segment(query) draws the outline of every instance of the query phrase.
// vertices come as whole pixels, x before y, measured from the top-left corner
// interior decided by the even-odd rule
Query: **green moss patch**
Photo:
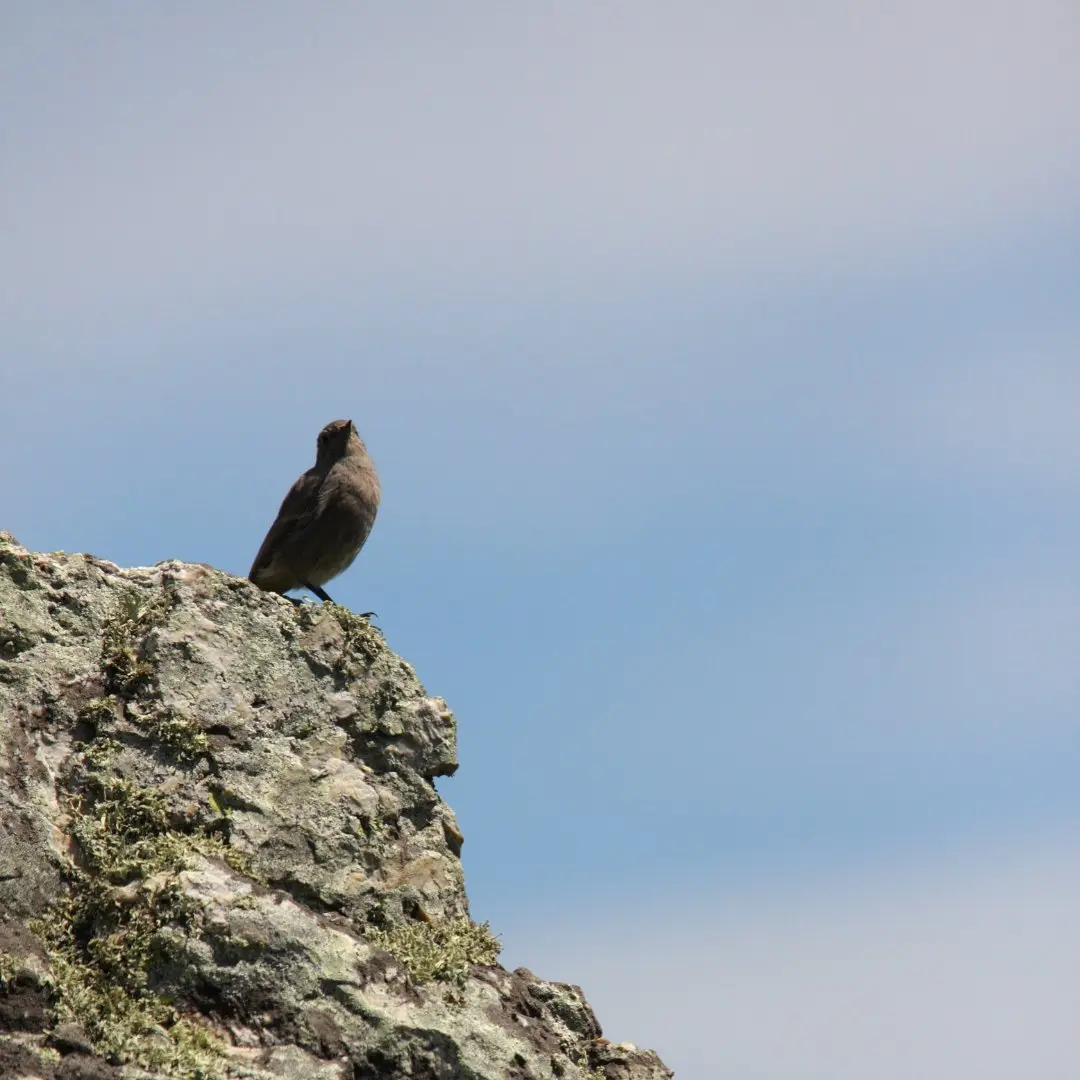
[[[469,970],[476,964],[495,964],[502,946],[487,924],[476,924],[464,917],[436,921],[418,921],[396,922],[387,927],[370,927],[364,931],[367,941],[391,954],[405,966],[414,980],[419,983],[438,981],[463,985]]]
[[[197,839],[171,828],[164,796],[121,779],[95,780],[89,782],[86,793],[70,804],[70,831],[78,846],[82,864],[69,870],[67,891],[45,918],[30,926],[45,946],[50,962],[55,1021],[79,1023],[97,1050],[118,1062],[133,1064],[190,1080],[215,1080],[222,1076],[222,1043],[197,1019],[183,1014],[172,1001],[152,988],[150,972],[164,964],[182,962],[183,941],[199,934],[199,908],[180,889],[176,876],[187,864]]]
[[[136,592],[128,589],[121,597],[116,609],[105,625],[102,641],[101,664],[108,696],[84,708],[82,717],[96,728],[99,723],[120,712],[158,744],[170,750],[178,762],[192,761],[210,752],[210,741],[197,722],[173,708],[162,705],[153,689],[154,667],[144,653],[144,642],[147,634],[165,621],[169,608],[169,595],[165,590],[146,601]]]
[[[24,971],[24,964],[19,958],[8,952],[0,950],[0,989],[13,982]]]
[[[159,706],[144,714],[128,704],[127,716],[158,743],[169,748],[178,761],[192,761],[210,752],[211,747],[209,738],[195,721],[173,709]]]
[[[348,671],[351,659],[360,658],[367,665],[371,664],[386,648],[381,632],[371,624],[369,619],[355,614],[347,608],[337,604],[325,604],[322,609],[335,619],[343,630],[343,642],[342,653],[336,665],[340,671]]]
[[[153,674],[153,667],[141,653],[142,640],[151,629],[163,622],[167,611],[167,602],[163,594],[150,601],[144,600],[136,590],[128,590],[122,595],[115,611],[105,625],[102,644],[101,663],[105,675],[108,690],[123,697],[130,697],[144,687]]]

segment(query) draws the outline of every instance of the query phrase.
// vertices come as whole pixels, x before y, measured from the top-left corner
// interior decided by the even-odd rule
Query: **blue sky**
[[[440,787],[461,818],[472,911],[503,933],[506,962],[583,984],[611,1037],[655,1045],[683,1080],[728,1075],[784,1080],[1076,1077],[1080,1047],[1062,1003],[1080,994],[1076,885],[1080,884],[1080,674],[1080,360],[1080,18],[1070,3],[913,2],[894,12],[823,1],[809,8],[734,3],[494,5],[189,5],[0,3],[0,456],[0,524],[33,548],[89,550],[125,565],[186,557],[244,574],[289,482],[313,460],[315,433],[329,418],[354,418],[381,470],[384,506],[365,552],[330,592],[357,610],[376,609],[388,639],[459,716],[462,770]]]

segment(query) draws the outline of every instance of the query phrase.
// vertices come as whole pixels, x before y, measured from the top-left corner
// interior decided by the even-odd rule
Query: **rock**
[[[92,556],[31,553],[0,532],[0,1074],[56,1080],[185,1077],[201,1080],[367,1080],[396,1077],[484,1080],[663,1080],[673,1075],[652,1052],[607,1042],[581,990],[497,965],[498,942],[488,928],[471,923],[459,857],[464,837],[432,781],[457,769],[455,717],[440,698],[428,696],[410,665],[388,649],[378,629],[337,605],[300,607],[205,565],[174,562],[126,570]]]
[[[45,1040],[45,1045],[52,1047],[65,1056],[73,1053],[78,1054],[93,1055],[94,1049],[82,1028],[77,1023],[58,1023],[49,1033]]]

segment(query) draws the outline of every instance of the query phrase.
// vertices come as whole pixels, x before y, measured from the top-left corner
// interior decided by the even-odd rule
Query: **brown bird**
[[[380,500],[380,487],[374,466],[351,420],[335,420],[326,425],[318,435],[316,464],[299,477],[288,492],[256,556],[248,576],[261,590],[282,593],[302,586],[324,601],[333,602],[321,586],[348,568],[364,544],[374,523]]]

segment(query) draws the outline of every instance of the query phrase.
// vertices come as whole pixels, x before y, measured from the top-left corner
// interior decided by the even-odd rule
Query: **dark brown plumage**
[[[380,500],[380,487],[374,466],[351,420],[336,420],[326,425],[318,435],[316,464],[297,479],[285,497],[252,565],[248,578],[263,590],[283,593],[303,586],[326,602],[332,600],[321,587],[349,567],[365,542],[374,523]]]

